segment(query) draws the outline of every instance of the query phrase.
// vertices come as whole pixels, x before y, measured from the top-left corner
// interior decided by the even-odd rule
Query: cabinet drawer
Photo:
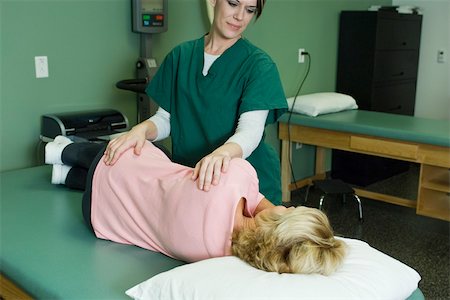
[[[416,84],[415,80],[413,81],[409,81],[396,83],[392,84],[380,85],[374,87],[372,95],[371,104],[371,110],[382,112],[409,115],[414,115],[415,100]]]
[[[413,79],[417,78],[419,50],[407,50],[403,51],[395,50],[393,51],[376,51],[375,56],[374,77],[375,81],[384,81],[404,79]]]
[[[356,136],[351,136],[350,141],[350,148],[352,149],[384,155],[391,157],[395,157],[407,159],[416,160],[418,152],[418,146],[416,145],[410,144],[384,140],[380,139],[368,138]]]
[[[376,42],[376,49],[418,49],[420,45],[421,22],[420,19],[416,20],[378,19],[378,24]]]

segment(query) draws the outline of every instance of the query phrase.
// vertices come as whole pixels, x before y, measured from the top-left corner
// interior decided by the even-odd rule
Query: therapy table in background
[[[293,113],[288,127],[289,112],[282,116],[279,121],[279,137],[282,141],[281,158],[283,202],[290,202],[290,191],[309,184],[315,179],[325,179],[325,148],[336,149],[408,161],[420,164],[420,176],[418,184],[418,199],[406,199],[389,195],[367,191],[360,188],[355,188],[356,193],[361,196],[408,207],[416,208],[416,213],[422,215],[450,221],[450,124],[448,120],[434,120],[402,115],[360,110],[350,110],[336,113],[322,115],[314,117]],[[290,152],[291,142],[295,142],[317,146],[316,153],[315,175],[291,184]]]
[[[81,207],[81,192],[50,184],[52,166],[42,166],[15,171],[1,173],[1,237],[0,260],[1,273],[32,296],[39,299],[130,299],[124,292],[135,285],[157,274],[171,269],[184,263],[163,255],[133,246],[119,244],[98,239],[89,231],[82,218]]]

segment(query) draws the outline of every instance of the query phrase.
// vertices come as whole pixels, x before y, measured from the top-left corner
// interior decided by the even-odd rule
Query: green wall
[[[0,139],[1,143],[0,154],[1,171],[33,166],[40,163],[42,149],[39,140],[41,114],[107,108],[115,108],[127,115],[132,125],[136,121],[135,94],[115,89],[115,81],[134,77],[134,65],[139,53],[139,36],[130,30],[130,0],[0,0],[0,67],[1,71],[0,86]],[[392,0],[270,0],[267,4],[261,19],[250,25],[246,37],[269,53],[277,63],[287,96],[293,96],[305,71],[306,64],[297,64],[297,48],[304,48],[312,55],[311,71],[301,94],[323,91],[333,91],[335,83],[338,21],[339,10],[365,10],[372,4],[390,5]],[[208,25],[203,0],[169,0],[169,32],[154,36],[154,55],[159,62],[172,47],[185,40],[196,38],[207,31]],[[294,163],[303,169],[295,169],[300,177],[312,170],[312,149],[304,147],[294,152]],[[34,56],[48,55],[49,67],[49,78],[35,79]],[[268,140],[277,148],[276,126],[268,128]]]

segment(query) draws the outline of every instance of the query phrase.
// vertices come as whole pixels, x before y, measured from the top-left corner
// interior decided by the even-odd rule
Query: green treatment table
[[[125,293],[127,289],[157,274],[183,264],[183,262],[169,258],[161,254],[134,247],[96,239],[84,224],[81,211],[81,192],[70,190],[64,187],[50,184],[51,166],[42,166],[32,168],[0,173],[1,191],[1,244],[0,259],[1,273],[10,279],[15,285],[37,299],[129,299]],[[422,293],[418,288],[407,300],[424,300]],[[0,285],[0,295],[7,289]]]
[[[50,184],[51,166],[43,166],[1,173],[1,272],[32,296],[39,299],[131,299],[124,293],[127,289],[157,274],[183,264],[183,262],[172,259],[166,256],[133,246],[123,245],[98,239],[85,226],[81,211],[81,192]]]
[[[412,162],[420,164],[420,174],[417,199],[406,199],[389,195],[368,191],[361,188],[355,188],[356,193],[360,196],[416,209],[417,214],[450,221],[450,122],[446,120],[438,120],[370,111],[358,110],[350,110],[341,112],[321,115],[314,117],[293,113],[290,118],[288,112],[279,119],[279,137],[282,142],[281,163],[283,201],[290,202],[290,191],[310,184],[315,179],[325,179],[325,149],[336,149]],[[291,171],[290,167],[292,142],[301,143],[316,146],[316,168],[313,176],[291,184]]]

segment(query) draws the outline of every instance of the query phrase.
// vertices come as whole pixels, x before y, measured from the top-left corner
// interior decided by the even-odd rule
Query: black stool
[[[353,188],[349,185],[341,180],[337,179],[327,179],[323,180],[315,180],[311,183],[320,190],[321,190],[323,194],[320,199],[319,204],[319,209],[322,210],[323,202],[325,197],[328,196],[333,195],[337,196],[342,195],[344,202],[346,196],[352,196],[357,200],[359,208],[359,220],[363,222],[363,217],[361,200],[356,194]],[[305,203],[306,203],[311,185],[309,185],[307,189],[305,199]]]

